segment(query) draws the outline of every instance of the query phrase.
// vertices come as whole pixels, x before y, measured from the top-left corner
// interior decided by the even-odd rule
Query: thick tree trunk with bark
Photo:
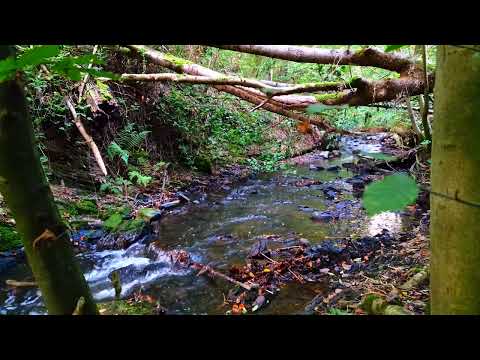
[[[437,52],[437,70],[435,96],[435,134],[433,138],[432,167],[431,234],[432,249],[431,264],[431,306],[432,314],[480,314],[480,193],[479,189],[480,169],[480,59],[477,52],[453,46],[440,46]]]
[[[22,86],[17,79],[0,83],[0,190],[15,218],[18,230],[21,235],[29,263],[49,313],[54,314],[73,314],[78,302],[83,303],[82,314],[97,314],[97,309],[89,289],[75,258],[67,230],[60,217],[36,151],[32,123],[29,116]],[[0,60],[14,54],[13,49],[7,46],[0,46]]]

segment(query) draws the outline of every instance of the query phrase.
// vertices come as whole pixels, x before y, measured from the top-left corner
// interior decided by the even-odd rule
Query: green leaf
[[[118,156],[123,160],[126,165],[128,165],[129,156],[129,152],[121,148],[116,142],[112,142],[107,149],[107,154],[111,160],[117,156]]]
[[[26,51],[19,57],[17,62],[19,68],[24,68],[28,66],[35,66],[44,63],[46,59],[59,55],[61,48],[59,45],[44,45],[40,46],[36,46]]]
[[[105,61],[101,59],[96,55],[92,54],[88,54],[86,55],[79,56],[73,57],[68,57],[67,59],[70,63],[74,64],[83,65],[87,65],[91,63],[96,64],[103,64],[106,62]]]
[[[404,174],[393,174],[395,175],[386,176],[383,180],[377,181],[367,186],[363,196],[363,204],[369,216],[388,211],[397,211],[401,210],[406,206],[414,202],[418,195],[419,191],[418,186],[413,178]]]
[[[7,71],[16,70],[18,67],[18,65],[14,57],[10,57],[0,61],[0,73],[7,72]]]
[[[18,67],[18,65],[14,57],[10,57],[0,61],[0,82],[12,79],[13,78]]]
[[[112,72],[94,69],[93,68],[87,69],[89,68],[84,68],[80,71],[87,73],[92,76],[95,77],[103,77],[115,80],[118,80],[120,77],[120,75],[112,73]]]
[[[397,50],[406,46],[409,46],[407,45],[389,45],[385,47],[384,51],[387,52],[391,52]]]
[[[153,177],[147,176],[146,176],[135,170],[134,171],[130,171],[128,174],[131,181],[134,181],[135,178],[137,184],[145,187],[151,182],[152,178]]]
[[[82,78],[81,72],[77,69],[72,67],[73,68],[70,68],[66,69],[66,73],[65,75],[70,79],[74,81],[80,81]]]

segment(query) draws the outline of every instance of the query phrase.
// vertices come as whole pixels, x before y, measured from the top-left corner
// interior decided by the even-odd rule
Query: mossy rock
[[[130,304],[125,300],[115,300],[115,301],[99,304],[98,305],[99,310],[101,315],[152,315],[156,314],[156,305],[146,302],[142,302]]]
[[[149,221],[156,216],[162,213],[161,212],[161,211],[157,209],[151,208],[141,208],[143,209],[139,209],[137,215],[137,219],[141,219],[145,221]]]
[[[105,220],[104,224],[104,228],[108,231],[112,232],[121,231],[121,232],[139,230],[145,225],[145,221],[142,219],[125,220],[123,215],[120,213],[113,213],[109,218]]]
[[[115,214],[120,214],[123,218],[131,213],[132,209],[130,206],[109,206],[100,212],[100,217],[102,220],[106,220]]]
[[[94,200],[90,200],[84,199],[74,204],[75,208],[76,207],[78,215],[79,214],[84,214],[88,215],[97,214],[98,212],[98,208],[96,203]]]
[[[67,218],[74,216],[78,216],[79,215],[78,210],[74,203],[68,203],[63,201],[57,200],[56,199],[56,204],[60,214],[64,219]]]
[[[7,251],[19,248],[23,246],[20,236],[14,227],[4,224],[0,224],[0,251]]]
[[[122,222],[118,228],[119,231],[129,231],[140,230],[145,225],[145,221],[141,219],[135,219],[131,220],[126,220]]]

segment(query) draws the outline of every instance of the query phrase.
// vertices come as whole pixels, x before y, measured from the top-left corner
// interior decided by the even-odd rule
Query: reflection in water
[[[368,235],[374,236],[382,232],[383,228],[393,233],[401,232],[402,227],[402,218],[400,214],[392,212],[385,212],[372,216],[367,224],[368,230]]]

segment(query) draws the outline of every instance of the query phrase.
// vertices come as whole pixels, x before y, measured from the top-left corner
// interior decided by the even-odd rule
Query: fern
[[[129,153],[127,150],[125,150],[115,142],[112,142],[107,149],[107,154],[110,159],[113,159],[118,156],[123,160],[126,165],[128,165]]]
[[[145,187],[151,182],[152,178],[153,177],[147,176],[146,176],[135,170],[134,171],[130,171],[128,174],[131,181],[135,181],[133,180],[136,179],[136,183],[141,186]]]
[[[137,149],[146,138],[150,131],[138,131],[134,129],[135,125],[136,124],[130,123],[123,128],[116,136],[116,141],[121,148],[130,151]]]

